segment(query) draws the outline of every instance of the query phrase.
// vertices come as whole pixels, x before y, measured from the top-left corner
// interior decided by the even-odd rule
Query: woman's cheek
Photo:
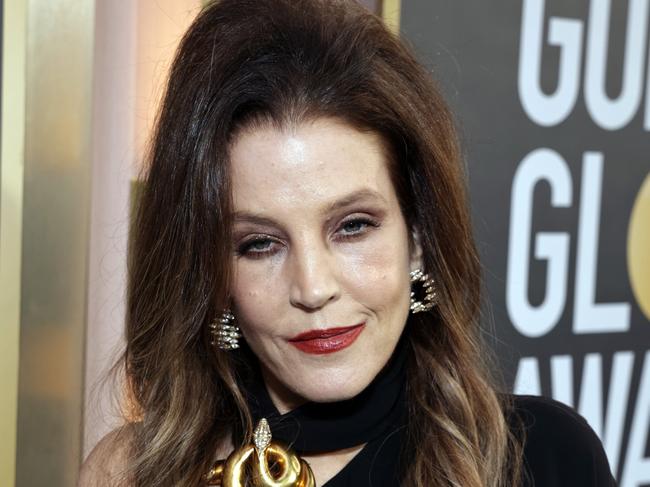
[[[233,301],[237,318],[240,323],[244,327],[250,327],[250,324],[269,323],[269,318],[273,316],[275,305],[274,299],[278,298],[278,292],[270,293],[270,289],[278,289],[269,282],[269,272],[261,273],[256,269],[247,266],[236,271],[233,288]]]
[[[384,296],[402,292],[404,287],[408,287],[408,253],[395,252],[395,242],[371,241],[364,245],[359,245],[352,251],[345,254],[342,265],[346,271],[342,273],[351,292],[366,290],[373,296]]]
[[[271,289],[276,290],[279,283],[282,279],[282,262],[274,256],[252,259],[241,257],[235,261],[233,281],[233,287],[235,296],[242,296],[248,299],[254,298],[261,299]]]

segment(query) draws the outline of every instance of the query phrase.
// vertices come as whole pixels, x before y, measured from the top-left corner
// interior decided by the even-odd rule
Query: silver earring
[[[230,310],[225,310],[221,316],[213,321],[210,325],[211,331],[213,338],[211,344],[214,345],[223,350],[231,350],[239,348],[239,339],[242,336],[239,328],[235,323],[235,318]]]
[[[410,277],[412,284],[412,289],[410,294],[410,310],[414,313],[432,310],[436,303],[437,294],[435,290],[435,281],[420,269],[415,270],[410,272]],[[416,299],[415,295],[416,293],[413,288],[416,285],[421,288],[421,292],[425,295],[420,299]]]

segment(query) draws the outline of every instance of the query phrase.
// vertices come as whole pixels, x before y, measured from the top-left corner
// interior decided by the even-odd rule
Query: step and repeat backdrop
[[[401,5],[401,35],[411,43],[420,58],[431,68],[457,115],[467,166],[476,237],[483,261],[486,286],[485,327],[493,330],[495,347],[509,383],[515,392],[549,396],[575,407],[585,417],[603,441],[612,468],[622,487],[650,486],[650,0],[506,0],[499,2],[465,0],[454,2],[404,1]]]

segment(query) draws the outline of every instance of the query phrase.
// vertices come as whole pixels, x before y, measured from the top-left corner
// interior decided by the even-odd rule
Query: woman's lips
[[[326,354],[335,352],[350,346],[356,339],[364,329],[365,323],[360,324],[348,327],[343,327],[320,330],[314,330],[302,333],[288,340],[290,344],[304,352],[312,354]]]

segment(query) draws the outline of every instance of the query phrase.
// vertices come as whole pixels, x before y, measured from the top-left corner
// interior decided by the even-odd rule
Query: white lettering
[[[634,363],[634,351],[620,351],[613,354],[611,375],[609,381],[606,410],[606,415],[603,414],[604,401],[603,386],[602,355],[598,353],[587,354],[584,359],[579,396],[579,407],[575,406],[573,377],[574,373],[574,361],[572,355],[557,355],[550,358],[551,397],[576,409],[587,421],[602,441],[612,472],[618,471],[623,441],[628,402],[631,396],[631,381]],[[621,483],[622,487],[636,487],[650,481],[650,459],[644,458],[645,447],[650,431],[650,352],[647,352],[641,379],[641,385],[635,406],[629,447],[624,470],[627,474],[627,484]],[[514,394],[542,395],[539,360],[535,357],[525,357],[520,359],[513,389]]]
[[[538,396],[541,395],[541,388],[539,367],[537,358],[531,357],[525,357],[520,359],[514,383],[513,390],[515,394],[532,395]]]
[[[617,130],[628,124],[637,112],[641,100],[643,85],[643,69],[647,38],[648,0],[629,0],[626,41],[621,93],[617,99],[613,100],[606,94],[607,58],[611,4],[611,0],[591,0],[586,55],[585,90],[585,102],[592,119],[602,128],[608,130]]]
[[[529,251],[533,204],[533,192],[536,184],[543,180],[549,181],[551,189],[551,206],[556,207],[567,207],[571,205],[572,195],[571,177],[567,164],[558,153],[550,149],[540,148],[530,153],[520,164],[514,177],[511,201],[511,214],[509,236],[506,300],[509,317],[519,332],[528,337],[539,337],[549,332],[557,324],[565,305],[566,297],[569,244],[569,235],[561,232],[540,232],[535,239],[534,258],[547,260],[547,270],[544,302],[535,308],[528,301]]]
[[[603,406],[604,400],[602,384],[603,375],[602,368],[602,355],[597,353],[587,354],[584,358],[580,390],[580,395],[578,411],[587,421],[598,435],[602,439],[603,427]]]
[[[601,153],[595,152],[586,152],[583,159],[583,170],[579,217],[578,243],[576,259],[575,299],[574,307],[573,329],[576,334],[618,332],[628,331],[630,322],[630,303],[595,303],[598,243],[598,234],[600,214],[602,174],[603,168],[603,157]]]
[[[650,131],[650,52],[649,50],[648,64],[647,62],[648,67],[646,75],[646,96],[645,113],[644,128],[646,131]]]
[[[545,0],[525,0],[523,5],[519,60],[518,89],[522,106],[531,120],[542,126],[554,126],[564,121],[573,110],[578,96],[580,79],[583,26],[581,21],[550,17],[548,44],[560,47],[560,59],[558,75],[558,86],[554,94],[548,95],[541,90],[540,81]]]
[[[551,383],[552,397],[556,400],[574,408],[573,379],[573,358],[569,355],[559,355],[551,357]]]

